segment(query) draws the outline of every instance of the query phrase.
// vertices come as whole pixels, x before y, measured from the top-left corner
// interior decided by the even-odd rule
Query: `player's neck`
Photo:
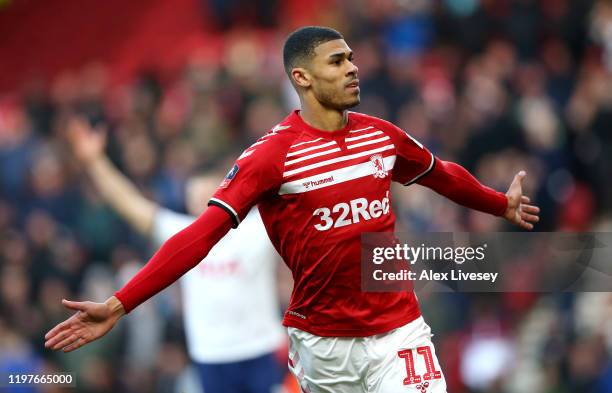
[[[325,131],[330,131],[330,132],[342,129],[346,126],[348,119],[348,113],[346,110],[342,111],[334,110],[321,107],[317,108],[313,108],[306,105],[302,105],[302,109],[300,111],[300,115],[304,122],[313,128]]]

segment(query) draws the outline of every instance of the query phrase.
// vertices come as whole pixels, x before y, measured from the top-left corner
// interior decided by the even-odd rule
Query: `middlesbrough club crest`
[[[370,162],[371,164],[374,178],[384,178],[387,176],[387,172],[385,169],[384,161],[382,155],[378,154],[377,154],[370,156]]]

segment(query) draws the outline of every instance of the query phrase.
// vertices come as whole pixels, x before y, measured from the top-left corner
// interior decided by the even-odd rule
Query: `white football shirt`
[[[283,343],[285,339],[280,317],[276,278],[276,262],[280,260],[267,235],[258,211],[254,207],[239,228],[232,230],[215,245],[204,260],[180,279],[184,308],[184,320],[189,354],[194,361],[202,363],[222,363],[246,360],[277,350]],[[160,244],[194,221],[194,217],[161,208],[156,214],[152,235],[154,241]]]

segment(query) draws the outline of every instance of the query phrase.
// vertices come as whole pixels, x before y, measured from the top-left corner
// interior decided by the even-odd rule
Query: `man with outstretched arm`
[[[46,347],[70,351],[102,336],[124,315],[170,284],[198,263],[232,227],[237,227],[253,206],[257,205],[272,243],[293,273],[295,283],[290,304],[283,321],[290,335],[289,367],[299,381],[304,392],[370,392],[374,393],[419,392],[446,392],[446,385],[430,339],[430,330],[423,320],[414,292],[371,293],[360,291],[360,236],[362,232],[393,232],[395,223],[389,188],[392,180],[407,186],[418,183],[464,206],[501,217],[525,229],[532,229],[540,211],[522,193],[523,171],[515,176],[506,195],[483,185],[459,165],[439,159],[406,132],[387,121],[347,110],[358,104],[360,91],[357,66],[353,63],[353,53],[339,32],[325,27],[304,27],[292,33],[284,43],[283,56],[285,69],[300,98],[301,110],[296,110],[242,153],[211,200],[207,209],[194,223],[167,241],[140,272],[125,286],[104,303],[63,301],[66,306],[79,312],[47,333]]]

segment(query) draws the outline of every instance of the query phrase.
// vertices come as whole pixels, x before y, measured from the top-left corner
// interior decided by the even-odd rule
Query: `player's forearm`
[[[87,171],[95,186],[107,203],[137,230],[143,234],[148,235],[152,227],[157,206],[152,202],[144,197],[140,192],[110,161],[106,156],[101,156],[87,163]]]
[[[464,168],[458,164],[437,159],[433,171],[418,181],[418,183],[429,188],[463,206],[498,216],[502,216],[506,210],[507,206],[507,198],[505,194],[494,190],[482,184]]]
[[[119,291],[115,295],[121,302],[127,313],[174,282],[184,274],[198,264],[207,255],[210,250],[232,227],[232,221],[228,214],[221,208],[211,205],[196,221],[166,241],[158,251],[144,267]]]

